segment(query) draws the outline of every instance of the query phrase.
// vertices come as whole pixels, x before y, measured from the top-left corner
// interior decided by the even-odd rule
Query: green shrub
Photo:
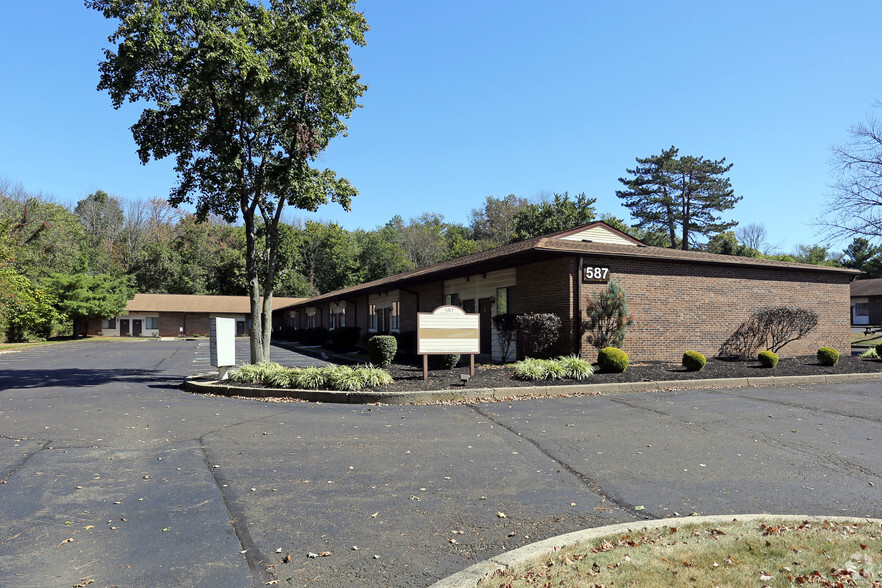
[[[819,348],[817,352],[817,358],[820,364],[826,366],[831,366],[836,364],[839,359],[839,353],[835,348],[823,346]]]
[[[682,365],[687,368],[688,371],[700,371],[706,365],[707,361],[704,355],[696,351],[685,351],[682,360]]]
[[[559,360],[551,359],[544,360],[546,372],[546,379],[557,380],[565,379],[567,376],[566,368]]]
[[[443,370],[450,370],[454,368],[459,362],[460,358],[460,354],[445,354],[441,355],[437,355],[435,360],[439,368]]]
[[[629,363],[629,359],[626,353],[618,348],[611,347],[607,347],[600,350],[598,356],[598,364],[602,371],[608,372],[619,373],[624,372],[627,368]]]
[[[859,357],[866,359],[879,359],[878,348],[879,347],[877,344],[877,348],[870,348],[861,353]]]
[[[291,387],[301,389],[318,389],[324,387],[325,383],[325,373],[322,368],[314,367],[306,367],[293,370],[293,376],[291,379]]]
[[[350,366],[333,366],[324,368],[325,372],[325,382],[328,387],[334,390],[347,391],[356,391],[361,389],[364,385],[364,380],[359,372]]]
[[[354,347],[358,342],[360,334],[360,327],[352,326],[346,326],[342,327],[339,327],[331,331],[330,334],[331,340],[334,345],[340,347]]]
[[[772,368],[776,366],[779,361],[779,358],[777,354],[768,350],[766,350],[759,353],[757,358],[760,363],[763,367]]]
[[[519,361],[514,364],[514,377],[518,379],[529,381],[535,381],[545,379],[547,375],[547,365],[544,360],[532,358],[526,358],[523,360]]]
[[[371,364],[383,367],[391,364],[397,352],[397,341],[394,336],[386,335],[376,335],[367,340],[367,349]]]
[[[318,345],[323,345],[328,340],[329,332],[325,327],[313,327],[305,330],[304,333],[304,342],[309,344]]]
[[[593,374],[593,367],[589,362],[578,356],[574,355],[558,358],[556,361],[562,365],[565,370],[566,378],[577,380],[582,380]]]
[[[880,358],[882,358],[882,343],[878,343],[875,347],[876,356]]]

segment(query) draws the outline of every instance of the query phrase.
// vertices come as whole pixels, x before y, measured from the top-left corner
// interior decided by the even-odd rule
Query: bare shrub
[[[557,342],[560,335],[561,321],[560,317],[552,313],[528,313],[519,315],[516,319],[517,329],[517,340],[518,348],[525,357],[539,357],[543,354]]]

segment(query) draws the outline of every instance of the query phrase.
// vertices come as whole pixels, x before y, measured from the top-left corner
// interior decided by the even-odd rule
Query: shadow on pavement
[[[42,369],[18,370],[0,373],[0,390],[23,389],[46,387],[79,387],[94,386],[116,382],[141,383],[149,383],[155,386],[173,381],[173,376],[152,370],[143,370],[118,368],[114,369]]]

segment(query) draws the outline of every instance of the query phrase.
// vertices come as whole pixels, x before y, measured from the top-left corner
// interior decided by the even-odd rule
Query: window
[[[497,288],[496,293],[496,314],[515,313],[514,304],[514,287],[507,287],[505,288]]]
[[[378,326],[377,321],[377,308],[375,304],[371,304],[369,307],[369,331],[376,331]]]
[[[869,303],[854,303],[854,316],[869,316]]]
[[[390,327],[392,330],[396,330],[400,328],[400,307],[398,301],[394,301],[391,305],[391,314]]]
[[[145,317],[145,329],[152,329],[159,330],[159,321],[158,317]]]
[[[112,330],[116,329],[116,318],[106,319],[102,320],[102,329],[107,330]]]
[[[331,309],[329,317],[329,328],[333,330],[334,329],[345,326],[345,308],[338,309]]]
[[[455,293],[453,294],[449,294],[445,295],[445,304],[450,305],[462,307],[462,302],[460,298],[459,294]]]

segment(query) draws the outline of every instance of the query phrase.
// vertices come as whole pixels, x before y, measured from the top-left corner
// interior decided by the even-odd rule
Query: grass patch
[[[882,343],[882,333],[867,335],[862,334],[864,333],[851,333],[851,344],[861,346],[873,346],[879,343]]]
[[[843,586],[875,586],[882,581],[882,527],[877,523],[858,520],[846,522],[782,522],[771,517],[767,520],[661,527],[602,538],[589,543],[577,544],[484,579],[481,587],[572,586],[602,586],[660,588],[685,586],[780,587],[799,585]]]

